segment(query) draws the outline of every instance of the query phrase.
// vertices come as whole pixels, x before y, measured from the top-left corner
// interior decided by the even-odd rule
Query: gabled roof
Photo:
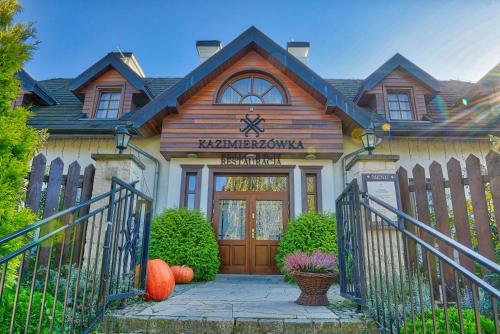
[[[498,63],[495,67],[491,69],[488,73],[479,80],[476,85],[485,93],[487,94],[500,90],[500,63]]]
[[[459,111],[454,107],[456,100],[474,85],[469,82],[456,81],[440,81],[439,93],[431,100],[427,107],[428,121],[396,122],[391,124],[391,135],[396,136],[420,135],[437,136],[484,136],[489,133],[500,135],[500,125],[487,119],[478,120],[474,118],[459,116],[465,111]],[[38,81],[37,85],[58,101],[58,105],[48,106],[32,106],[33,117],[28,120],[28,124],[36,128],[45,129],[54,134],[113,134],[115,126],[130,124],[125,119],[115,120],[100,120],[88,119],[82,110],[83,103],[68,89],[68,84],[74,80],[60,78]],[[352,101],[363,80],[357,79],[324,79]],[[158,96],[172,87],[182,79],[170,77],[171,78],[144,78],[154,96]]]
[[[245,53],[247,49],[252,48],[267,55],[268,60],[281,70],[289,73],[304,85],[311,88],[316,93],[324,98],[327,109],[340,111],[341,116],[345,116],[362,127],[367,127],[370,123],[370,114],[363,110],[308,67],[256,28],[252,26],[230,43],[191,72],[172,87],[150,102],[139,111],[125,115],[124,118],[130,118],[136,130],[164,110],[177,107],[179,97],[191,90],[201,87],[203,82],[211,75],[218,72],[222,66],[227,65],[232,59]]]
[[[485,75],[468,91],[463,95],[471,100],[477,99],[479,97],[485,96],[491,94],[496,91],[500,91],[500,62]]]
[[[137,89],[144,91],[151,100],[153,96],[146,84],[145,80],[140,76],[128,65],[120,57],[125,53],[110,52],[105,56],[74,79],[69,85],[69,90],[75,91],[93,79],[102,74],[111,68],[114,68],[121,75],[132,85]],[[132,56],[130,52],[125,54]]]
[[[356,103],[365,93],[373,88],[387,76],[398,68],[402,69],[421,82],[436,92],[439,91],[439,81],[397,52],[396,54],[387,61],[363,81],[361,88],[355,99]]]
[[[57,104],[56,99],[40,86],[36,80],[23,69],[16,73],[16,76],[21,82],[23,89],[32,93],[39,97],[45,103],[50,106]]]

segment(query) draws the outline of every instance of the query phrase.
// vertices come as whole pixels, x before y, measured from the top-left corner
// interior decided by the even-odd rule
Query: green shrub
[[[185,265],[191,267],[194,271],[194,281],[202,281],[214,279],[218,271],[220,263],[218,255],[218,247],[211,224],[199,211],[192,211],[185,209],[168,209],[154,219],[151,231],[150,254],[151,259],[159,258],[165,261],[170,265]]]
[[[464,334],[477,334],[475,320],[475,315],[473,310],[468,309],[462,311],[464,330]],[[448,308],[448,318],[450,329],[450,334],[460,333],[460,324],[458,314],[458,310],[455,308]],[[490,334],[495,333],[495,326],[493,321],[481,315],[480,317],[481,333]],[[436,321],[437,333],[446,333],[446,324],[443,309],[436,309]],[[429,310],[425,312],[425,333],[434,333],[432,312]],[[422,322],[420,317],[416,317],[415,322],[416,329],[415,334],[422,333]],[[413,328],[413,322],[411,318],[408,322],[408,328],[410,332]],[[405,327],[404,324],[400,330],[400,333],[405,333]]]
[[[317,249],[324,252],[332,252],[337,254],[337,233],[335,216],[332,214],[311,213],[305,213],[294,219],[289,222],[287,229],[280,244],[277,257],[276,257],[278,266],[284,275],[287,281],[292,281],[291,277],[284,268],[284,259],[287,255],[297,251],[302,251],[310,254]]]
[[[28,109],[23,107],[12,109],[12,103],[16,98],[20,90],[20,83],[14,74],[22,69],[25,62],[29,60],[35,47],[35,31],[32,25],[28,23],[13,22],[13,17],[22,10],[17,0],[10,0],[0,2],[0,99],[0,232],[0,236],[6,236],[32,223],[35,218],[31,211],[27,209],[20,209],[20,203],[24,194],[24,186],[25,178],[29,170],[29,163],[40,143],[37,131],[26,124],[31,115]],[[0,246],[0,258],[21,246],[23,242],[20,237]],[[17,266],[18,259],[8,263],[12,266]]]
[[[20,287],[15,314],[13,333],[24,333],[30,297],[31,288]],[[7,289],[4,293],[0,310],[0,333],[8,333],[14,304],[15,289]],[[33,298],[31,306],[30,319],[27,333],[37,333],[41,307],[43,298],[43,293],[36,290],[33,294]],[[42,313],[43,317],[42,320],[41,333],[49,333],[50,329],[54,304],[54,297],[46,292],[45,301]],[[61,332],[63,304],[58,300],[54,316],[53,332]]]

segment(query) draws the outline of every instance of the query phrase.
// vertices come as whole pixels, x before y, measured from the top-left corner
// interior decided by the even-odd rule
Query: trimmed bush
[[[218,247],[211,224],[199,211],[191,211],[183,208],[181,209],[170,209],[166,210],[160,215],[154,218],[151,230],[150,253],[150,259],[154,259],[158,258],[167,262],[169,266],[178,265],[184,265],[194,269],[194,281],[202,281],[213,280],[218,271],[220,263],[218,255]]]
[[[277,257],[276,257],[278,266],[285,276],[285,280],[290,281],[294,281],[284,267],[284,260],[287,255],[299,251],[305,252],[310,255],[317,250],[328,253],[335,253],[337,256],[337,234],[335,217],[333,214],[312,213],[305,213],[294,219],[289,222],[287,229],[280,244]]]

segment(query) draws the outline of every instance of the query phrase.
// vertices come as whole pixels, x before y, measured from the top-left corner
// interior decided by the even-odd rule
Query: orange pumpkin
[[[193,273],[193,269],[190,268],[191,267],[175,265],[171,267],[171,269],[175,278],[175,283],[182,284],[186,284],[191,282],[194,276],[194,271]]]
[[[170,268],[167,263],[160,259],[149,260],[148,263],[147,271],[146,290],[145,299],[152,301],[161,301],[167,299],[173,291],[175,287],[175,279],[173,274]]]

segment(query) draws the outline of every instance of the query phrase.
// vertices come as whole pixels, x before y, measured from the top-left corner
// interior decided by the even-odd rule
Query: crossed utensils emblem
[[[264,129],[259,126],[260,123],[266,121],[259,115],[261,114],[257,114],[255,118],[251,119],[248,114],[246,114],[244,119],[240,119],[240,122],[244,123],[244,128],[240,129],[240,132],[244,132],[246,138],[251,131],[254,131],[256,135],[258,138],[263,131],[264,133]]]

